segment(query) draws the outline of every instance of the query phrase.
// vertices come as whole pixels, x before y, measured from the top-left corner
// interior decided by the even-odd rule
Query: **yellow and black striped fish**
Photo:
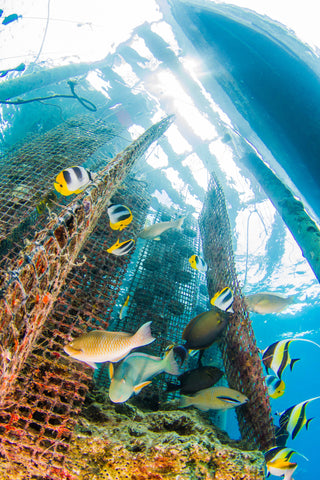
[[[132,239],[130,239],[120,243],[119,239],[118,238],[117,242],[108,249],[107,250],[108,253],[112,253],[113,255],[120,256],[127,254],[134,247],[135,241]]]
[[[54,185],[55,189],[64,196],[68,196],[72,194],[77,194],[81,192],[93,181],[95,174],[91,172],[87,169],[81,166],[74,166],[61,171],[57,176]]]
[[[107,210],[110,221],[110,227],[114,230],[122,230],[131,223],[133,217],[131,212],[129,208],[124,205],[118,204],[111,204]]]
[[[300,403],[289,408],[280,414],[280,421],[279,419],[280,428],[277,435],[285,430],[290,434],[293,440],[305,424],[307,429],[312,418],[306,419],[306,406],[312,401],[320,398],[320,395]]]

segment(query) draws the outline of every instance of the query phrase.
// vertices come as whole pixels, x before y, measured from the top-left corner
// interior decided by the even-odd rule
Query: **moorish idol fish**
[[[108,249],[107,250],[108,253],[112,253],[113,255],[120,256],[127,254],[134,247],[135,241],[132,239],[130,239],[120,243],[120,241],[118,238],[117,242]]]
[[[55,189],[64,196],[68,196],[72,194],[77,194],[83,191],[93,180],[96,175],[85,168],[81,166],[75,166],[66,169],[62,171],[57,175],[56,180],[54,184]]]
[[[122,230],[131,223],[133,217],[131,212],[129,208],[123,205],[119,204],[110,204],[107,210],[110,221],[110,226],[113,230],[117,230],[121,231]]]
[[[310,402],[320,398],[320,396],[318,396],[305,401],[304,401],[285,410],[284,412],[280,413],[280,421],[279,419],[280,428],[277,433],[277,436],[282,431],[286,430],[291,436],[292,439],[294,439],[305,424],[307,430],[312,418],[307,419],[305,411],[307,406]]]
[[[207,272],[208,268],[207,264],[206,263],[203,258],[198,255],[194,254],[189,258],[189,262],[192,268],[199,271],[203,273]]]
[[[290,461],[292,456],[295,454],[302,456],[304,459],[308,460],[305,456],[290,448],[286,447],[280,447],[276,446],[278,447],[273,447],[266,451],[264,455],[265,457],[266,463],[277,460]]]

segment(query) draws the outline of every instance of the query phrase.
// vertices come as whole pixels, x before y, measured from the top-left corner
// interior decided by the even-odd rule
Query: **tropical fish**
[[[264,455],[265,455],[265,459],[266,463],[277,460],[290,461],[292,456],[295,454],[297,454],[308,460],[305,456],[299,453],[298,452],[287,447],[280,447],[276,446],[278,447],[273,447],[266,451]]]
[[[285,385],[284,381],[273,375],[267,375],[265,379],[268,390],[268,393],[271,398],[275,399],[280,397],[284,394],[285,390]]]
[[[229,287],[225,287],[225,288],[215,294],[210,301],[211,304],[220,309],[224,311],[232,312],[233,314],[232,306],[234,299],[233,293],[231,289]]]
[[[185,218],[187,217],[184,216],[174,220],[166,222],[160,222],[144,228],[138,235],[140,238],[148,240],[152,239],[156,240],[160,240],[160,235],[166,231],[173,228],[181,229],[183,223]]]
[[[199,271],[203,273],[207,272],[208,268],[208,266],[204,260],[203,258],[198,255],[194,254],[189,258],[189,262],[192,268]]]
[[[274,313],[278,313],[285,309],[288,306],[295,302],[295,296],[284,297],[278,294],[265,292],[261,292],[254,294],[246,295],[245,300],[249,310],[256,313],[263,314]]]
[[[231,314],[223,311],[213,306],[213,309],[202,313],[193,318],[187,325],[183,331],[182,335],[182,339],[185,340],[184,346],[186,349],[197,350],[205,349],[212,345],[213,342],[218,339],[226,327]]]
[[[142,353],[134,353],[127,356],[114,371],[112,363],[110,365],[109,372],[110,374],[111,382],[109,390],[109,396],[112,402],[121,403],[129,399],[131,395],[139,393],[142,388],[151,383],[150,378],[163,372],[173,375],[177,375],[180,373],[178,364],[175,359],[173,349],[169,353],[162,358],[149,355]]]
[[[312,401],[320,398],[320,395],[293,406],[280,413],[280,418],[279,422],[280,426],[280,430],[277,432],[277,436],[282,431],[286,430],[291,436],[292,439],[294,439],[305,424],[307,430],[310,422],[311,422],[312,418],[307,419],[305,411],[308,404]]]
[[[262,351],[262,361],[268,374],[270,368],[280,380],[285,368],[289,365],[292,372],[293,365],[300,359],[291,359],[289,353],[288,349],[291,342],[296,341],[303,341],[314,344],[320,348],[320,345],[310,340],[297,338],[298,339],[288,339],[279,341],[272,344]]]
[[[2,77],[6,76],[9,72],[18,71],[24,71],[25,69],[26,68],[24,63],[20,63],[16,68],[4,70],[0,70],[0,77]]]
[[[228,409],[239,406],[247,402],[248,398],[241,393],[235,390],[231,389],[227,387],[213,387],[201,390],[192,396],[188,396],[182,395],[180,405],[182,408],[190,406],[194,406],[202,411],[206,411],[212,409]]]
[[[297,467],[297,463],[293,463],[280,459],[279,459],[265,463],[269,474],[280,477],[283,477],[283,480],[294,480],[292,476]]]
[[[54,184],[55,189],[64,196],[68,196],[72,194],[77,194],[83,191],[93,180],[96,175],[85,168],[81,166],[75,166],[66,169],[62,171],[57,175],[56,180]]]
[[[129,295],[128,295],[125,301],[120,310],[119,317],[120,319],[124,319],[123,318],[126,314],[127,309],[130,297]]]
[[[120,243],[120,241],[118,238],[117,242],[108,249],[107,250],[108,253],[112,253],[113,255],[120,256],[127,254],[134,247],[135,241],[134,239],[130,239]]]
[[[117,230],[121,231],[122,230],[131,223],[133,217],[131,212],[129,208],[123,205],[119,204],[110,204],[107,210],[110,221],[110,226],[113,230]]]
[[[117,362],[126,356],[132,349],[146,345],[156,340],[151,334],[150,326],[151,322],[147,322],[139,328],[139,330],[134,334],[122,332],[113,332],[102,330],[94,330],[77,338],[68,344],[64,346],[64,351],[73,358],[82,361],[96,369],[95,362],[99,363],[106,362]]]
[[[53,204],[57,201],[57,197],[53,190],[40,198],[37,204],[36,203],[36,208],[37,212],[41,215],[45,213],[47,209],[50,209]]]
[[[3,25],[7,25],[12,22],[18,20],[20,18],[22,18],[22,15],[12,14],[10,14],[3,19],[2,24]]]
[[[167,382],[167,391],[169,392],[179,390],[183,394],[193,394],[201,390],[211,387],[217,383],[224,374],[225,373],[216,367],[212,366],[204,366],[187,371],[180,375],[177,379],[180,382],[179,385],[173,383]]]

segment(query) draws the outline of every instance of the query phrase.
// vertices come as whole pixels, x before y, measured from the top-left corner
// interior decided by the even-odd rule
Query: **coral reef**
[[[208,415],[193,409],[182,410],[177,408],[177,401],[168,402],[158,411],[142,411],[130,403],[122,404],[111,404],[103,391],[88,401],[78,424],[68,457],[68,469],[78,480],[122,480],[126,479],[139,480],[149,479],[158,480],[172,479],[179,480],[260,480],[264,479],[264,455],[256,450],[250,450],[250,446],[244,442],[230,440],[226,433],[218,430],[211,423]]]

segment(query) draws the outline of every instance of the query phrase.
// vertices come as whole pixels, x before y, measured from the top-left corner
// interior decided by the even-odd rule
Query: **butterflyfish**
[[[310,402],[320,398],[320,395],[293,406],[280,413],[280,421],[279,419],[280,428],[277,433],[278,436],[282,431],[286,430],[291,436],[293,440],[305,425],[307,430],[310,422],[311,422],[312,418],[306,419],[306,407]]]
[[[125,301],[120,310],[119,317],[121,319],[123,319],[126,314],[127,309],[128,307],[130,296],[128,295]]]
[[[224,311],[232,312],[233,314],[232,306],[234,299],[233,293],[231,289],[229,287],[225,287],[225,288],[215,294],[210,301],[211,304],[220,309]]]
[[[201,390],[212,387],[214,385],[219,381],[224,374],[225,373],[218,368],[213,366],[203,366],[198,368],[187,371],[183,373],[177,377],[179,384],[175,384],[171,382],[167,382],[167,391],[169,392],[179,390],[181,394],[187,395],[193,394]]]
[[[295,296],[284,297],[278,294],[265,292],[261,292],[254,294],[246,295],[245,300],[249,310],[256,313],[263,314],[274,313],[278,313],[282,311],[290,305],[295,302]]]
[[[110,204],[107,210],[110,221],[110,225],[111,229],[120,231],[127,227],[131,222],[133,218],[132,214],[129,208],[124,205],[118,204]]]
[[[170,350],[169,353],[162,358],[142,353],[133,353],[129,355],[121,362],[119,366],[114,369],[111,363],[109,371],[111,379],[109,391],[109,396],[112,402],[118,403],[122,403],[128,400],[132,395],[140,392],[142,388],[151,383],[151,378],[163,372],[173,375],[178,375],[180,372],[179,367],[175,359],[173,350]]]
[[[320,345],[310,340],[306,339],[297,338],[295,339],[287,339],[276,342],[272,344],[262,351],[262,361],[266,369],[268,374],[270,368],[280,380],[284,370],[289,364],[291,372],[294,365],[299,359],[297,358],[291,360],[289,353],[289,346],[291,342],[296,341],[302,341],[314,344],[315,345],[320,348]]]
[[[181,229],[183,223],[185,218],[187,217],[183,216],[175,220],[164,222],[160,222],[144,228],[138,235],[140,238],[148,240],[152,239],[156,240],[160,240],[160,235],[166,231],[173,228],[180,229]]]
[[[278,378],[277,376],[273,375],[267,375],[265,378],[269,396],[274,399],[281,397],[284,394],[285,390],[285,385],[284,381]]]
[[[61,171],[57,176],[55,181],[54,186],[57,191],[64,196],[68,196],[74,194],[78,194],[82,192],[93,180],[96,174],[81,166],[74,166]]]
[[[64,351],[73,358],[86,363],[96,369],[95,363],[110,362],[117,362],[126,356],[132,349],[149,344],[156,339],[152,336],[150,326],[151,322],[147,322],[139,328],[137,332],[133,334],[122,332],[114,332],[102,330],[94,330],[77,338],[68,344],[64,346]]]
[[[204,260],[203,258],[198,255],[194,254],[189,258],[189,262],[192,268],[203,273],[207,272],[208,268],[208,266]]]
[[[215,307],[212,309],[202,313],[191,319],[183,331],[182,335],[182,339],[185,340],[184,346],[186,349],[199,350],[205,349],[212,345],[214,341],[219,338],[226,327],[232,314],[223,311]]]
[[[181,395],[181,400],[180,407],[185,408],[183,407],[194,406],[203,411],[207,411],[211,409],[223,409],[221,410],[230,409],[239,406],[247,402],[248,398],[244,395],[238,391],[231,389],[227,387],[213,387],[204,389],[191,396]]]
[[[271,461],[266,463],[267,470],[269,474],[279,477],[283,477],[283,480],[294,480],[292,476],[297,467],[297,463],[292,463],[292,462],[280,459],[275,459],[277,460]]]
[[[108,249],[107,250],[108,253],[112,253],[113,255],[120,256],[124,255],[130,252],[134,246],[135,244],[135,240],[131,239],[124,241],[120,243],[120,241],[118,238],[117,242]]]

